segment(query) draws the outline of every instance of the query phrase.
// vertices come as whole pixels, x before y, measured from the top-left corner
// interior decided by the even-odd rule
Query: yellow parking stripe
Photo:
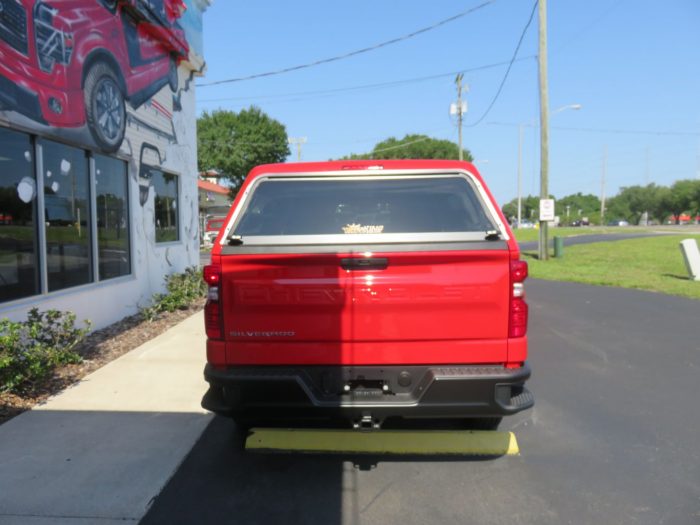
[[[312,453],[331,453],[441,455],[519,455],[519,448],[515,435],[511,432],[490,431],[388,430],[368,431],[324,429],[253,428],[246,439],[246,449],[253,451],[295,452]]]

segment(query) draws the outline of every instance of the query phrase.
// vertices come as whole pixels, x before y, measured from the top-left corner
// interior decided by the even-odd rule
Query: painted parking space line
[[[519,448],[515,434],[511,432],[494,431],[414,430],[385,430],[365,432],[347,429],[296,429],[274,428],[253,428],[246,439],[246,450],[257,452],[343,453],[372,454],[421,455],[484,455],[488,456],[519,455]]]

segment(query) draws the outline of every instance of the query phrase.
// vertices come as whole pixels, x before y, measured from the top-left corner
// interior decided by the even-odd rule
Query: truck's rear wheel
[[[86,119],[88,127],[97,145],[102,149],[108,152],[115,152],[120,148],[125,134],[126,113],[124,96],[116,73],[105,62],[97,62],[91,66],[85,77],[84,88],[84,98]]]

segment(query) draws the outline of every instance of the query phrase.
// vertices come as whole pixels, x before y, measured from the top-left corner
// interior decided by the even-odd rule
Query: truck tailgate
[[[239,364],[351,364],[442,363],[494,363],[507,361],[509,270],[509,251],[491,250],[308,254],[276,254],[223,256],[222,304],[226,311],[224,331],[227,344],[227,362]]]

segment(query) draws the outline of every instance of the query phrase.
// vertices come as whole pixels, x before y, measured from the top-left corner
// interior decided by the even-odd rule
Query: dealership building
[[[69,310],[100,328],[134,313],[163,288],[165,276],[199,264],[199,232],[195,95],[195,79],[205,71],[202,49],[202,15],[211,0],[90,0],[48,3],[41,0],[0,0],[0,316],[22,321],[30,308]]]

